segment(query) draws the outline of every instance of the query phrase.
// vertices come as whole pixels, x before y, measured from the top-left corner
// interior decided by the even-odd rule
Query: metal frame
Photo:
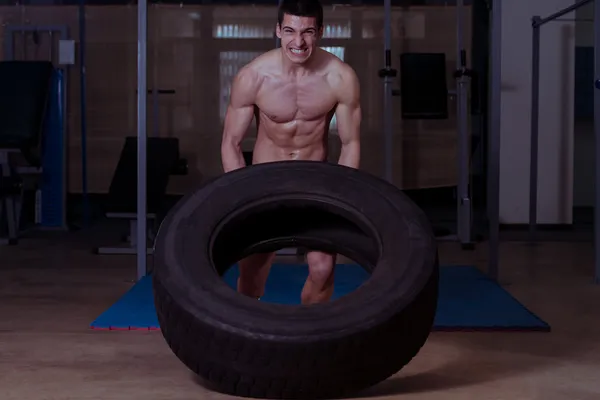
[[[383,151],[385,163],[384,168],[384,178],[391,183],[393,180],[393,131],[393,107],[392,100],[393,92],[392,83],[393,79],[396,75],[396,71],[391,68],[391,0],[384,0],[384,44],[383,48],[384,52],[384,69],[380,71],[379,76],[383,78],[384,99],[383,100],[383,115],[384,147]]]
[[[80,135],[81,141],[81,176],[82,192],[83,214],[83,223],[84,227],[89,227],[91,220],[91,214],[88,189],[87,147],[87,110],[86,95],[87,91],[86,78],[86,23],[85,8],[86,0],[78,0],[79,36],[79,53],[80,93],[80,127],[81,131]]]
[[[456,71],[455,78],[457,90],[449,90],[447,94],[456,96],[457,106],[456,110],[457,114],[458,160],[457,167],[458,171],[456,215],[456,234],[447,236],[440,240],[459,241],[463,248],[471,248],[473,244],[473,214],[470,185],[471,168],[469,124],[468,115],[469,110],[468,101],[468,87],[470,83],[471,72],[467,67],[466,52],[464,48],[464,0],[456,0]],[[384,68],[379,71],[379,75],[383,80],[384,97],[383,101],[384,165],[384,177],[388,182],[393,182],[393,160],[394,154],[393,143],[393,109],[392,98],[394,94],[392,83],[398,72],[391,67],[391,0],[384,0]]]
[[[530,139],[531,143],[530,154],[530,177],[529,200],[529,238],[531,243],[535,243],[537,239],[538,165],[539,135],[539,109],[540,55],[540,28],[547,23],[554,21],[571,12],[595,0],[580,0],[574,4],[558,11],[544,18],[538,15],[532,16],[532,68],[531,107],[532,111]],[[594,101],[594,125],[595,147],[595,174],[594,251],[595,255],[594,262],[594,280],[596,284],[600,284],[600,212],[600,162],[600,66],[600,5],[595,1],[594,8],[594,46],[595,50],[594,67],[595,82]]]
[[[600,284],[600,212],[597,210],[600,210],[600,5],[595,1],[594,8],[594,46],[595,50],[594,61],[595,88],[594,95],[594,126],[595,148],[595,196],[594,229],[594,280],[596,284]]]
[[[146,173],[147,163],[147,150],[146,146],[147,134],[146,118],[147,96],[147,10],[147,0],[139,0],[137,5],[138,9],[138,52],[137,56],[138,76],[137,105],[137,153],[138,157],[137,176],[137,238],[145,238],[147,230],[147,205],[146,201],[147,191]],[[147,274],[147,244],[145,240],[136,240],[137,266],[137,279],[140,279]]]
[[[12,176],[19,176],[23,178],[22,186],[19,193],[13,194],[0,198],[0,224],[5,218],[6,222],[7,232],[8,236],[0,238],[0,245],[17,245],[21,234],[25,232],[20,227],[24,191],[27,186],[27,182],[30,181],[27,177],[32,175],[38,177],[42,170],[35,167],[22,166],[12,167],[9,160],[11,153],[19,153],[20,149],[0,149],[0,175],[4,178],[8,178]],[[36,177],[34,180],[38,180]]]
[[[468,86],[470,82],[470,72],[467,68],[466,52],[464,48],[463,28],[464,0],[457,0],[456,5],[456,19],[457,53],[456,68],[457,72],[456,79],[457,87],[456,91],[457,99],[457,120],[458,142],[458,153],[457,157],[458,163],[457,206],[457,237],[463,247],[472,245],[472,205],[470,193],[470,167],[471,163],[470,150],[470,137],[468,129]]]
[[[488,275],[497,281],[499,274],[499,187],[500,165],[500,126],[501,66],[502,0],[493,0],[491,14],[490,110],[488,144],[487,206],[489,229],[489,246]],[[147,27],[147,0],[139,0],[138,5],[138,169],[137,214],[137,237],[145,237],[146,229],[146,109]],[[539,98],[536,90],[539,86],[539,73],[535,71],[539,64],[539,29],[543,24],[551,21],[592,1],[584,0],[544,19],[537,17],[532,18],[534,47],[533,56],[534,76],[532,82],[532,132],[530,198],[530,232],[533,240],[535,234],[537,211],[537,159],[538,115]],[[596,141],[595,182],[596,210],[600,207],[600,135],[600,120],[595,117],[600,115],[600,25],[595,23],[595,64],[596,90],[594,95],[595,133]],[[385,178],[392,181],[392,144],[393,136],[391,120],[391,76],[384,79],[384,131],[386,147],[385,152]],[[384,0],[385,19],[384,24],[384,62],[387,70],[391,70],[391,61],[389,55],[391,48],[391,0]],[[595,214],[595,237],[594,241],[595,257],[595,282],[600,284],[600,212]],[[139,279],[146,274],[147,252],[145,241],[137,241],[137,275]],[[459,217],[463,224],[466,210],[471,205],[460,201],[465,192],[462,179],[460,183],[459,201]],[[467,232],[465,225],[461,225],[459,232],[462,241],[470,232],[470,226]],[[600,7],[595,7],[594,21],[600,21]],[[464,102],[459,99],[459,116],[464,114]],[[457,0],[457,13],[461,12],[463,1]],[[463,85],[459,85],[458,95],[464,91]],[[461,161],[461,171],[465,168],[464,161]],[[461,154],[465,151],[461,146]],[[461,126],[459,131],[465,128]]]
[[[490,99],[488,132],[487,205],[489,233],[488,274],[493,280],[498,280],[499,276],[499,204],[500,160],[500,135],[501,113],[501,73],[502,43],[501,39],[502,31],[502,0],[494,0],[492,3],[491,20],[490,51],[491,55],[490,66]]]
[[[497,272],[499,172],[499,119],[500,73],[498,69],[500,65],[500,0],[495,0],[493,4],[492,61],[493,68],[492,87],[492,110],[490,142],[490,164],[488,182],[489,201],[493,202],[488,210],[490,219],[490,275],[496,276]],[[146,133],[147,51],[147,0],[139,0],[138,5],[138,74],[137,107],[138,160],[137,221],[137,237],[144,237],[146,230]],[[468,155],[469,141],[467,127],[467,103],[466,78],[457,79],[458,86],[457,94],[458,101],[457,110],[459,118],[465,118],[459,125],[459,152],[462,157],[459,165],[458,212],[458,238],[464,244],[471,244],[471,224],[472,216],[469,192],[469,159]],[[392,181],[393,141],[392,79],[396,73],[391,66],[391,0],[384,0],[384,68],[379,71],[384,87],[383,111],[384,129],[384,173],[386,180]],[[139,280],[147,272],[147,250],[144,241],[137,241],[137,276]],[[456,67],[464,68],[460,56],[462,48],[462,17],[464,0],[457,0],[457,53],[459,57]],[[280,43],[276,38],[276,48]]]
[[[41,31],[57,33],[60,35],[58,39],[69,40],[69,33],[68,26],[64,25],[9,25],[4,28],[5,41],[4,55],[6,60],[10,60],[14,59],[14,33]],[[55,68],[63,70],[64,75],[62,89],[64,94],[62,107],[65,111],[63,114],[63,122],[64,136],[62,169],[63,181],[65,184],[63,190],[62,213],[63,218],[61,229],[67,229],[67,223],[66,219],[67,209],[66,198],[68,173],[66,156],[67,158],[68,134],[68,113],[66,112],[68,104],[68,83],[69,79],[68,70],[68,65],[63,65],[57,64]]]
[[[132,213],[106,213],[107,218],[123,219],[127,219],[129,223],[129,231],[126,238],[127,246],[117,247],[99,247],[96,249],[96,253],[102,255],[130,255],[137,254],[137,247],[139,239],[137,229],[138,224],[136,214]],[[154,240],[156,232],[156,214],[147,214],[147,221],[151,221],[151,226],[142,238],[141,242],[146,242],[149,240]],[[148,247],[146,251],[148,256],[154,254],[154,250],[153,247]]]
[[[6,219],[8,236],[5,238],[0,238],[0,245],[14,244],[18,241],[21,210],[21,197],[10,195],[0,199],[0,223],[3,219],[3,214]],[[12,173],[9,161],[9,153],[15,150],[5,149],[0,149],[0,175],[4,178],[10,177]]]
[[[532,111],[531,120],[530,143],[530,177],[529,200],[529,238],[532,243],[536,241],[537,220],[538,170],[539,128],[539,114],[540,48],[540,28],[545,24],[554,21],[563,16],[595,0],[581,0],[576,3],[557,12],[545,18],[537,15],[532,17],[532,74],[531,97],[531,107]]]

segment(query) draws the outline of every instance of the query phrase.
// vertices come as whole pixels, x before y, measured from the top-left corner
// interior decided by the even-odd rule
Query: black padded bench
[[[137,137],[126,137],[117,166],[110,185],[106,210],[106,217],[110,219],[125,219],[129,221],[129,229],[126,240],[127,245],[120,247],[100,247],[95,250],[99,254],[136,254],[137,236]],[[147,237],[142,239],[152,244],[157,227],[168,208],[166,201],[166,193],[171,175],[184,175],[187,171],[184,160],[180,159],[179,146],[179,140],[175,138],[149,137],[147,141],[147,222],[148,228]],[[152,254],[152,245],[147,247],[147,254]]]

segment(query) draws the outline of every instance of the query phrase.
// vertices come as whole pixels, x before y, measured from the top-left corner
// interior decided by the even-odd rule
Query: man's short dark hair
[[[323,26],[323,9],[319,0],[283,0],[280,5],[278,11],[278,22],[281,27],[282,21],[283,23],[284,14],[301,17],[315,17],[318,29]]]

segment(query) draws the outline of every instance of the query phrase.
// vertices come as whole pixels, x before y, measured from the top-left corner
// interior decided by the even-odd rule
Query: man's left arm
[[[345,64],[337,87],[338,99],[338,103],[335,113],[338,133],[341,141],[341,151],[338,163],[339,164],[354,168],[358,168],[360,163],[360,126],[361,122],[360,87],[357,75],[351,67]]]

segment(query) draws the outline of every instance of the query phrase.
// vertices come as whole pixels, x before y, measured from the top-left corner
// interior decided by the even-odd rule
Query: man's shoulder
[[[275,65],[276,61],[277,49],[274,49],[261,54],[253,59],[247,64],[242,68],[246,70],[250,70],[256,74],[264,74],[267,70]]]
[[[245,81],[249,84],[254,84],[253,86],[259,85],[262,77],[264,77],[270,68],[274,63],[274,55],[272,51],[269,51],[258,56],[242,67],[237,73],[235,79],[237,82]]]
[[[357,84],[358,82],[357,75],[354,69],[348,64],[336,57],[332,55],[332,58],[328,60],[327,73],[328,79],[331,85],[335,87],[346,86],[350,84]]]
[[[232,96],[235,95],[242,98],[245,103],[254,102],[266,75],[274,63],[273,59],[274,55],[272,51],[269,51],[258,56],[242,67],[237,73],[234,78],[232,88]]]
[[[344,62],[340,62],[340,63],[337,67],[337,71],[341,78],[345,81],[354,81],[357,77],[357,75],[354,69],[348,64]]]

